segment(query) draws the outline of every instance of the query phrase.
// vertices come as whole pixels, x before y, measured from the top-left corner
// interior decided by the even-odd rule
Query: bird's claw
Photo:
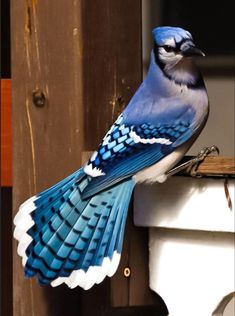
[[[201,176],[197,171],[200,164],[206,157],[215,152],[219,155],[220,152],[218,147],[214,145],[207,147],[205,147],[200,151],[196,157],[192,159],[191,163],[188,167],[187,170],[193,178],[194,177],[201,177]]]
[[[197,159],[199,162],[204,160],[207,156],[214,152],[217,152],[218,156],[219,154],[219,148],[216,146],[215,145],[208,147],[204,147],[198,154],[195,159]]]

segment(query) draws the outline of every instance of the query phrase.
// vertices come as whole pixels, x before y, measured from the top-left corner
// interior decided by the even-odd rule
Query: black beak
[[[181,54],[185,57],[199,56],[203,56],[204,58],[205,54],[202,51],[194,46],[193,46],[189,45],[191,46],[186,46],[181,50]]]

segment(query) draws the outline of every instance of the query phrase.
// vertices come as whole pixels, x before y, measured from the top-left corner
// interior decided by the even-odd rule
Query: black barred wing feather
[[[146,123],[137,126],[124,124],[122,115],[121,115],[104,138],[97,151],[93,154],[88,163],[84,168],[84,171],[88,174],[92,176],[92,180],[83,193],[85,197],[92,195],[108,186],[113,184],[133,175],[137,172],[155,163],[174,150],[174,143],[180,138],[185,136],[185,138],[190,136],[190,123],[182,120],[178,121],[171,125],[163,124],[155,125]]]

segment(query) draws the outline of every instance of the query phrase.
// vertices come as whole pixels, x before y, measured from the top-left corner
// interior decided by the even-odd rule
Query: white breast
[[[189,148],[191,144],[191,142],[190,142],[179,147],[177,150],[165,157],[161,160],[155,164],[138,172],[133,178],[136,183],[146,182],[152,184],[150,183],[158,182],[162,183],[163,182],[167,179],[166,172],[172,169],[182,158],[185,154]]]

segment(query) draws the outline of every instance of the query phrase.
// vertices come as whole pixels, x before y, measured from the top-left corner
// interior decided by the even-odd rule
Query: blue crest
[[[164,45],[167,40],[174,39],[175,42],[178,43],[184,39],[192,39],[192,37],[190,33],[188,31],[178,27],[161,26],[163,27],[158,27],[153,29],[152,32],[153,37],[155,41],[158,45]]]

